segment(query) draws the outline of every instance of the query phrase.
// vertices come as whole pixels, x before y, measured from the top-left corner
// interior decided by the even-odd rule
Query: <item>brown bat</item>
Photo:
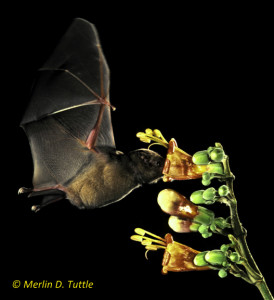
[[[92,208],[101,207],[117,201],[123,198],[134,189],[145,183],[155,182],[161,177],[164,164],[164,159],[157,153],[147,149],[139,149],[125,154],[116,150],[112,126],[110,109],[114,109],[109,100],[109,69],[101,48],[97,33],[94,25],[82,19],[75,19],[63,37],[52,55],[39,71],[32,91],[31,100],[22,120],[21,125],[25,131],[29,140],[34,164],[33,188],[20,188],[18,193],[29,193],[29,197],[38,196],[43,196],[41,205],[33,205],[32,210],[37,211],[44,206],[62,199],[67,199],[79,208]]]

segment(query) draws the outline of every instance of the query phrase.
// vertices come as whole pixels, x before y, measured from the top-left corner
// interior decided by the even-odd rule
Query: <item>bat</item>
[[[34,166],[33,179],[33,188],[20,187],[18,194],[27,193],[29,197],[42,196],[41,204],[31,206],[34,212],[49,204],[65,199],[80,209],[87,208],[91,209],[104,206],[120,200],[136,188],[146,183],[156,182],[162,175],[164,160],[158,153],[148,149],[138,149],[125,154],[116,150],[111,118],[111,111],[115,108],[110,104],[109,93],[110,72],[102,50],[95,26],[84,19],[77,18],[72,23],[62,38],[51,56],[39,70],[32,89],[29,104],[22,119],[20,126],[24,129],[29,141]]]

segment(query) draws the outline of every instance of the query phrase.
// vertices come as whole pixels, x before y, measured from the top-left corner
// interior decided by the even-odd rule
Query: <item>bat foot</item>
[[[18,195],[26,193],[28,193],[32,192],[33,189],[31,188],[21,187],[20,189],[19,187],[18,194]]]
[[[41,207],[40,205],[33,205],[31,208],[31,209],[33,212],[37,212],[40,211]]]
[[[37,212],[41,210],[44,207],[52,203],[59,201],[66,198],[64,194],[58,195],[55,194],[51,195],[50,194],[45,196],[44,196],[41,203],[38,205],[33,205],[31,208],[31,209],[33,212]]]

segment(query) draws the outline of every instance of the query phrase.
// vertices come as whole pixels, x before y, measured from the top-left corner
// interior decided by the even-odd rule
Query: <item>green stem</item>
[[[261,294],[265,300],[273,300],[273,296],[272,296],[270,291],[264,279],[260,281],[259,281],[255,284],[256,286],[259,290]]]
[[[230,169],[228,155],[223,160],[226,185],[229,187],[230,193],[227,197],[228,200],[226,204],[228,204],[230,209],[231,221],[232,228],[234,233],[234,237],[237,239],[236,249],[242,257],[247,261],[242,264],[245,268],[250,281],[253,284],[258,288],[264,300],[272,300],[274,299],[269,289],[268,288],[264,278],[257,265],[249,249],[247,244],[246,239],[247,234],[241,223],[238,215],[237,206],[237,202],[236,198],[234,194],[233,185],[234,176]]]
[[[252,284],[252,282],[246,273],[236,265],[231,265],[230,272],[230,273],[236,277],[240,277],[241,278],[247,282],[251,284]]]

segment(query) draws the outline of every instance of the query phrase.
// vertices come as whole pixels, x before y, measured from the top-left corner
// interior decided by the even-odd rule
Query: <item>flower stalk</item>
[[[239,218],[237,207],[237,201],[234,193],[233,186],[233,182],[235,178],[230,169],[229,158],[226,154],[223,161],[224,168],[225,182],[230,192],[226,197],[227,201],[224,202],[229,206],[231,219],[231,223],[234,235],[230,237],[235,245],[235,249],[244,259],[242,264],[244,267],[246,272],[242,271],[240,272],[236,272],[238,276],[250,283],[255,285],[259,290],[264,300],[274,300],[264,278],[255,261],[248,247],[246,239],[247,233],[245,229],[242,225]]]

